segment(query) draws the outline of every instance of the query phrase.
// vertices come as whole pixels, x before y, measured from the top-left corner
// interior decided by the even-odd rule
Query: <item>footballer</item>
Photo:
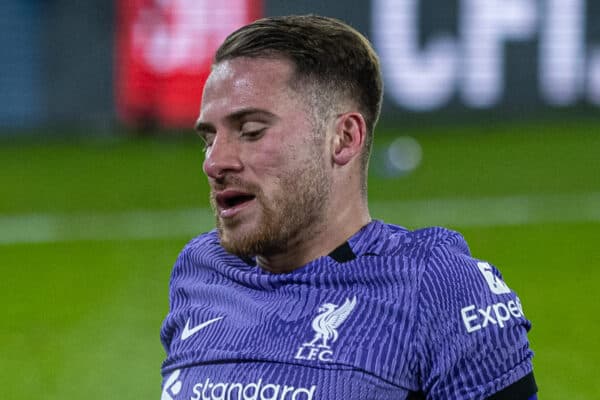
[[[413,230],[371,219],[367,199],[367,175],[369,155],[382,100],[383,86],[378,58],[367,39],[340,20],[312,15],[264,18],[231,33],[217,51],[210,76],[205,85],[196,130],[206,144],[203,168],[211,188],[210,200],[216,216],[216,229],[192,240],[179,254],[170,279],[170,308],[160,334],[167,356],[162,368],[162,400],[317,400],[491,399],[534,400],[537,392],[527,334],[530,327],[519,298],[492,264],[472,256],[461,234],[440,227]]]

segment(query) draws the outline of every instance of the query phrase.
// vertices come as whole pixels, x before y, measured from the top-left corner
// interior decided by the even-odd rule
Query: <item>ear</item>
[[[349,112],[340,115],[336,118],[335,127],[335,133],[332,151],[333,163],[340,165],[344,165],[360,154],[363,148],[367,133],[366,129],[366,125],[363,115],[357,112]]]

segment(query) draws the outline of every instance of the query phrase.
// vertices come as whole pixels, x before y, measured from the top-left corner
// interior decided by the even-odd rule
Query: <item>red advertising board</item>
[[[166,127],[192,127],[198,113],[203,85],[209,73],[214,52],[227,35],[236,29],[260,17],[262,10],[260,0],[117,0],[118,18],[116,37],[116,100],[118,114],[123,122],[138,125],[156,125]]]

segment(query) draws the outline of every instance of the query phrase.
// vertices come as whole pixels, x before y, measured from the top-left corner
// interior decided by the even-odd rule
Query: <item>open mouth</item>
[[[228,216],[234,211],[240,209],[245,205],[256,198],[254,195],[248,193],[232,190],[227,190],[217,194],[215,198],[217,205],[221,212],[221,216]]]

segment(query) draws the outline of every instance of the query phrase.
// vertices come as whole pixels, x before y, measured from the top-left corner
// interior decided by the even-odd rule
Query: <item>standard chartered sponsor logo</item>
[[[463,322],[466,328],[467,332],[472,333],[492,325],[496,325],[502,328],[504,327],[506,322],[513,318],[522,318],[524,315],[521,303],[518,297],[515,297],[515,300],[510,300],[506,303],[500,302],[490,305],[484,308],[477,308],[477,306],[473,305],[461,308],[461,314]]]
[[[224,382],[213,383],[208,377],[204,382],[199,382],[193,386],[193,395],[189,400],[312,400],[317,386],[313,385],[309,388],[297,388],[292,386],[268,383],[264,384],[260,378],[257,382],[247,383],[249,384]]]

